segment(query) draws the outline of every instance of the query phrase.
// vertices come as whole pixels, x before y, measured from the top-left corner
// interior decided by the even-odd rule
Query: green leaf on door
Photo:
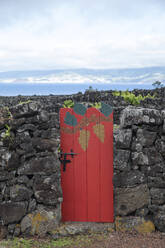
[[[86,110],[85,106],[79,103],[76,103],[74,106],[74,112],[77,114],[84,116],[86,112]]]
[[[107,104],[106,104],[103,102],[101,102],[101,110],[100,108],[101,113],[102,113],[107,117],[111,114],[113,110],[111,106]]]
[[[75,116],[71,114],[69,113],[71,112],[66,112],[66,115],[64,119],[64,123],[70,126],[76,126],[77,124],[77,120]]]

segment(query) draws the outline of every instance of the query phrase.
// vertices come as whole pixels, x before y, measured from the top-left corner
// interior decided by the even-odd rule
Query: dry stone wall
[[[48,112],[53,112],[58,113],[60,108],[62,107],[64,101],[68,99],[72,99],[75,102],[86,103],[84,104],[89,105],[89,103],[93,103],[103,101],[107,103],[112,106],[113,106],[114,114],[114,123],[119,124],[120,124],[120,115],[123,109],[127,107],[130,104],[127,102],[125,102],[123,98],[119,96],[113,96],[113,91],[111,90],[107,91],[87,90],[86,91],[83,95],[81,92],[73,95],[57,95],[39,96],[33,95],[35,96],[24,96],[20,95],[11,97],[6,97],[0,96],[0,107],[7,106],[9,107],[14,106],[22,102],[26,102],[30,100],[38,102],[41,104],[43,109]],[[140,107],[151,108],[161,110],[165,109],[165,86],[164,88],[152,90],[137,90],[131,91],[136,95],[140,95],[145,96],[149,94],[152,95],[156,95],[155,99],[150,98],[146,98],[145,100],[140,102]]]
[[[144,108],[126,107],[121,116],[121,123],[120,128],[114,131],[114,179],[115,213],[116,216],[138,216],[143,217],[152,221],[158,230],[164,232],[165,230],[165,120],[165,111]]]
[[[19,96],[17,97],[0,98],[0,103],[1,107],[0,112],[0,237],[9,237],[23,235],[38,235],[43,236],[47,234],[57,233],[58,228],[61,218],[61,211],[62,191],[60,185],[60,165],[58,157],[58,147],[60,142],[59,131],[59,110],[64,100],[70,98],[70,96],[26,97]],[[118,115],[115,123],[121,124],[114,127],[114,198],[115,220],[114,228],[117,230],[140,230],[145,233],[148,230],[153,231],[155,228],[163,232],[165,231],[165,121],[165,112],[162,106],[158,108],[151,108],[150,104],[145,106],[137,107],[125,106],[117,106],[117,100],[109,98],[112,94],[100,96],[98,92],[93,92],[85,95],[79,93],[71,98],[77,101],[87,102],[86,104],[94,98],[93,103],[97,99],[104,100],[108,103],[112,103],[116,110],[114,114]],[[119,114],[121,118],[119,123]],[[64,231],[67,236],[67,230]]]
[[[57,115],[56,113],[49,113],[42,109],[42,105],[36,102],[29,102],[27,103],[22,103],[9,108],[1,108],[0,113],[0,223],[3,235],[7,234],[9,236],[17,236],[21,233],[25,235],[43,234],[47,233],[59,224],[61,214],[60,207],[62,199],[62,193],[60,185],[60,164],[58,158],[57,150],[59,142],[59,125]]]

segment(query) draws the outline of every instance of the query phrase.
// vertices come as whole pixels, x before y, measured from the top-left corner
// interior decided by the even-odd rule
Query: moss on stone
[[[29,216],[32,222],[32,226],[31,230],[32,234],[39,234],[40,232],[40,226],[44,223],[48,221],[48,218],[40,213],[41,212],[36,213],[35,215],[31,214],[29,214]]]
[[[137,226],[136,230],[140,233],[149,233],[155,231],[155,227],[152,221],[148,220],[149,221],[144,221],[144,223],[140,224],[142,225]]]
[[[116,217],[115,221],[116,231],[124,232],[128,232],[137,231],[139,233],[150,233],[154,231],[155,231],[155,227],[152,221],[148,220],[143,219],[145,218],[137,217]]]

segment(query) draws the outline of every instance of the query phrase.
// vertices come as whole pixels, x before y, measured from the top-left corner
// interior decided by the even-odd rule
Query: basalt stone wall
[[[1,107],[0,112],[0,237],[26,235],[38,235],[42,236],[56,230],[60,222],[61,216],[61,209],[62,193],[60,185],[60,165],[58,157],[58,147],[60,142],[59,131],[59,110],[65,99],[70,99],[70,96],[26,97],[19,96],[17,97],[1,97],[0,100]],[[95,97],[94,103],[97,99],[96,95],[106,102],[111,102],[119,108],[118,115],[120,115],[120,125],[114,127],[114,192],[115,226],[116,230],[121,230],[133,228],[138,224],[144,232],[147,225],[152,231],[155,228],[163,232],[165,231],[165,121],[165,112],[162,105],[158,108],[136,107],[117,106],[117,99],[113,98],[111,100],[109,94],[94,92],[90,92],[83,98],[84,94],[78,94],[71,97],[77,102],[81,100],[87,104]]]
[[[10,107],[18,104],[22,102],[26,102],[29,100],[35,101],[41,104],[43,109],[48,112],[52,112],[59,113],[59,110],[62,106],[64,101],[68,99],[72,99],[74,102],[78,102],[85,103],[87,106],[89,103],[93,103],[103,101],[112,106],[114,110],[114,123],[119,125],[120,121],[120,115],[123,109],[129,105],[129,103],[124,101],[123,97],[117,96],[113,96],[113,91],[111,90],[108,91],[86,90],[87,91],[83,94],[80,92],[76,94],[72,95],[63,95],[35,96],[37,95],[31,96],[22,96],[20,95],[12,97],[4,97],[0,96],[0,107],[5,106],[6,106]],[[147,98],[143,101],[141,101],[139,106],[147,108],[152,108],[156,109],[161,110],[165,109],[165,86],[164,88],[152,90],[136,90],[132,91],[135,95],[139,95],[140,94],[144,96],[148,95],[149,94],[157,96],[153,99],[149,98]]]
[[[9,108],[1,108],[0,113],[0,237],[13,236],[17,236],[21,233],[25,235],[32,235],[36,234],[43,235],[56,228],[60,221],[61,212],[60,207],[62,199],[62,193],[60,185],[60,164],[58,158],[57,150],[59,142],[59,125],[57,115],[56,113],[49,113],[44,110],[42,104],[35,102],[29,102],[16,105]]]
[[[142,217],[153,222],[156,228],[160,231],[165,232],[165,111],[144,108],[126,107],[122,113],[121,118],[121,124],[119,129],[114,130],[114,179],[115,213],[116,216],[126,216],[121,219],[129,223],[130,219],[128,216],[133,216]]]

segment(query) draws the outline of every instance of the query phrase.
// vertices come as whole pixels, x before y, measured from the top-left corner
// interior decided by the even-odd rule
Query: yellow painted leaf
[[[97,124],[93,126],[94,133],[95,133],[98,138],[99,138],[102,143],[104,143],[104,135],[105,137],[104,125],[102,124]]]
[[[84,151],[86,151],[88,146],[89,139],[90,135],[90,132],[87,130],[80,130],[79,143]]]

